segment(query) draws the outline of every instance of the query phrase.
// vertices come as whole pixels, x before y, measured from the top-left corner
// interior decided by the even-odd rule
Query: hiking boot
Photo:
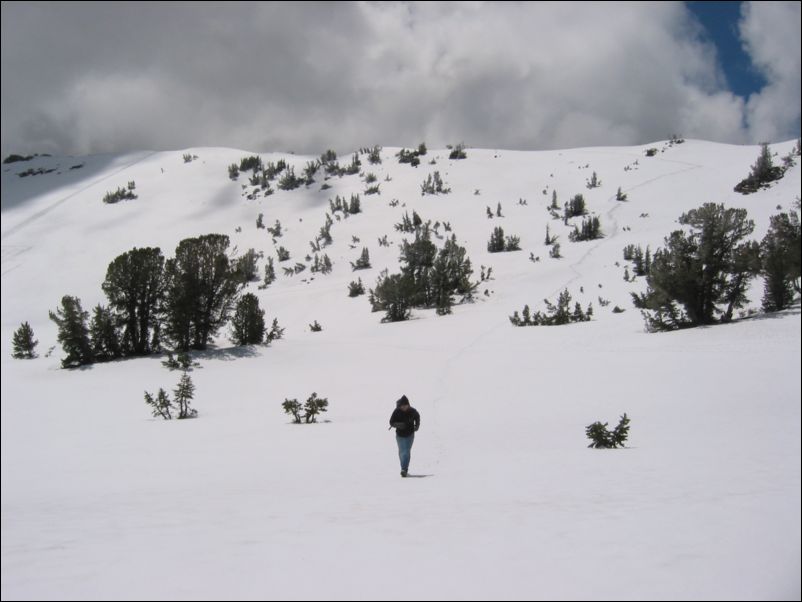
[[[401,474],[402,477],[407,477],[408,471],[406,469],[402,469],[400,474]]]

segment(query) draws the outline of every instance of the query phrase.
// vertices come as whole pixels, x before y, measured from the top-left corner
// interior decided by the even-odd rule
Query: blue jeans
[[[402,470],[408,470],[411,456],[411,450],[414,440],[414,433],[408,437],[401,437],[396,434],[396,439],[398,447],[399,458]]]

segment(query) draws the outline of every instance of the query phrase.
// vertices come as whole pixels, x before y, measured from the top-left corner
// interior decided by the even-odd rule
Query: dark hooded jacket
[[[396,429],[396,434],[401,437],[408,437],[414,434],[420,426],[420,414],[411,406],[408,411],[404,411],[399,407],[394,410],[390,418],[390,425]]]

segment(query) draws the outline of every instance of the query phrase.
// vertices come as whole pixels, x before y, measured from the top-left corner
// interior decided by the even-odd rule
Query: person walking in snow
[[[396,408],[393,412],[390,418],[390,427],[396,429],[396,438],[398,449],[402,477],[407,477],[411,454],[411,450],[414,440],[414,433],[420,428],[420,416],[417,410],[411,406],[407,397],[404,395],[396,402]]]

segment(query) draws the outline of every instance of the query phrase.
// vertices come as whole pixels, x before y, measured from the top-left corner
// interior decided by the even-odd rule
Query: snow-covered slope
[[[469,149],[467,160],[450,161],[447,150],[431,150],[418,168],[396,162],[396,149],[384,148],[380,165],[362,165],[379,179],[380,195],[364,195],[365,181],[355,174],[312,185],[249,200],[246,174],[231,182],[226,168],[250,152],[205,148],[119,156],[45,157],[2,166],[2,599],[330,599],[799,599],[800,591],[800,308],[717,327],[648,335],[628,295],[645,284],[625,282],[622,248],[629,243],[657,248],[683,212],[710,201],[747,209],[761,239],[778,205],[788,211],[801,191],[799,165],[771,188],[745,197],[731,190],[757,158],[759,149],[688,140],[684,144],[530,152]],[[132,247],[159,246],[168,258],[185,236],[226,233],[239,254],[250,248],[275,256],[276,243],[255,222],[261,212],[268,227],[279,219],[285,232],[276,242],[302,263],[329,210],[329,198],[361,193],[362,213],[335,222],[327,253],[335,265],[331,274],[282,275],[266,290],[250,285],[267,314],[286,328],[285,338],[267,347],[234,348],[223,332],[192,374],[198,420],[165,422],[151,418],[142,391],[173,388],[179,378],[156,357],[99,364],[74,372],[60,369],[55,326],[47,317],[65,294],[79,296],[85,310],[105,301],[100,285],[109,262]],[[401,235],[392,226],[414,210],[425,220],[448,222],[476,268],[493,267],[493,279],[482,283],[475,303],[457,306],[450,317],[416,309],[410,322],[383,325],[365,297],[348,298],[346,285],[358,276],[370,288],[383,268],[397,272]],[[507,317],[528,303],[534,310],[565,288],[584,305],[594,303],[594,322],[561,327],[513,328]],[[546,212],[555,189],[560,205],[579,192],[601,221],[604,239],[570,244],[566,227]],[[402,393],[422,414],[409,480],[399,478],[395,443],[386,421]],[[624,411],[632,418],[629,449],[610,451],[588,450],[583,427],[597,420],[615,423]],[[314,391],[331,401],[325,424],[291,426],[279,406],[286,397],[304,399]],[[35,330],[40,358],[30,361],[11,360],[11,334],[25,320]],[[494,226],[521,238],[522,252],[489,254],[486,245]],[[437,169],[452,193],[421,197],[420,183]],[[102,195],[135,180],[138,199],[105,206]],[[563,259],[552,259],[543,243],[547,224],[559,237]],[[349,266],[367,245],[374,268],[354,274]],[[311,157],[264,153],[263,161],[284,159],[299,171]],[[15,174],[40,167],[57,171],[21,178]],[[755,281],[750,298],[758,309],[762,283]],[[585,185],[594,171],[603,185],[590,191]],[[771,146],[781,157],[793,148],[790,142]],[[618,187],[629,196],[627,203],[614,200]],[[504,217],[486,217],[500,202]],[[325,330],[309,332],[316,319]]]

